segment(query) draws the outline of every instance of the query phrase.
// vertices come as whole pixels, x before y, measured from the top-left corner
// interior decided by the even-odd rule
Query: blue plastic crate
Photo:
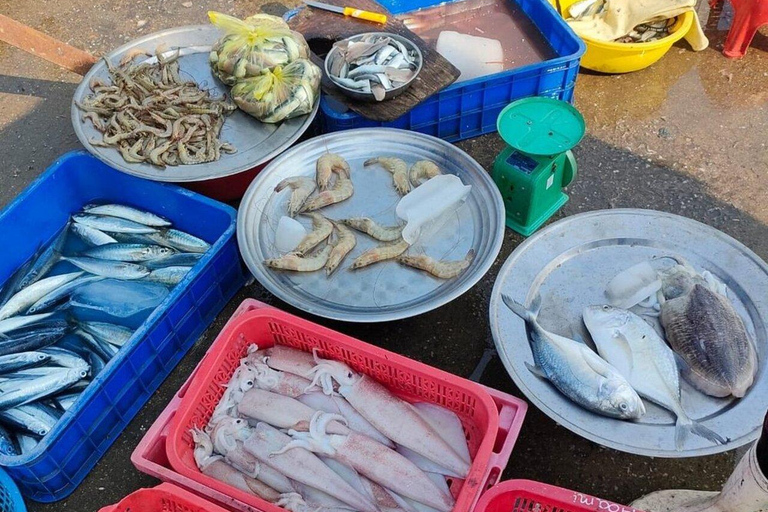
[[[0,512],[27,512],[27,509],[17,486],[8,474],[0,468]]]
[[[108,364],[84,392],[76,403],[32,452],[16,457],[0,456],[0,463],[13,478],[25,496],[35,501],[50,502],[62,499],[72,493],[193,344],[246,280],[236,241],[236,211],[228,206],[177,186],[144,180],[116,171],[84,152],[72,152],[62,157],[16,198],[0,215],[0,242],[4,250],[0,255],[0,282],[5,281],[15,269],[34,254],[39,244],[50,242],[72,214],[91,202],[119,202],[152,211],[171,220],[175,226],[211,243],[212,247],[139,328],[131,339]]]
[[[586,49],[584,44],[555,11],[546,0],[513,0],[536,26],[557,56],[552,59],[451,85],[420,103],[408,113],[393,121],[383,122],[369,120],[351,111],[347,111],[345,106],[323,95],[320,106],[321,118],[325,131],[329,132],[357,128],[382,126],[413,130],[442,138],[452,142],[496,131],[496,119],[501,110],[512,101],[528,96],[545,96],[572,102],[575,83],[579,68],[580,59]],[[393,14],[400,14],[444,3],[439,0],[377,0]]]

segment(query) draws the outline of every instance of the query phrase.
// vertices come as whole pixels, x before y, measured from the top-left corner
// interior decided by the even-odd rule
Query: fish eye
[[[612,308],[608,305],[603,305],[602,308],[604,311],[608,311]]]
[[[627,411],[629,407],[628,404],[624,403],[621,403],[619,406],[622,411]]]

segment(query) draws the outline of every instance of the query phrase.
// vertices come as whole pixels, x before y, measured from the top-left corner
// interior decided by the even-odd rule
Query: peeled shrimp
[[[407,165],[404,161],[398,158],[388,157],[377,157],[369,159],[364,162],[364,166],[378,164],[391,173],[392,173],[396,190],[402,195],[406,194],[412,189],[408,178]]]
[[[334,222],[333,224],[338,235],[338,238],[334,245],[329,258],[326,264],[326,274],[331,275],[337,268],[341,262],[352,250],[356,245],[357,242],[354,233],[343,225]]]
[[[316,252],[310,256],[304,256],[294,253],[287,254],[279,258],[268,259],[263,262],[268,267],[279,270],[285,270],[301,272],[313,272],[319,270],[324,267],[328,260],[332,249],[328,244],[321,250]]]
[[[426,160],[420,160],[413,164],[409,171],[409,176],[410,182],[414,187],[418,187],[422,182],[432,178],[441,174],[439,167],[433,162]]]
[[[474,257],[474,250],[470,250],[463,260],[447,261],[437,260],[425,255],[412,256],[408,255],[399,256],[398,261],[402,264],[425,271],[436,277],[443,279],[451,279],[456,277],[462,273],[471,263]]]
[[[299,244],[294,250],[295,253],[304,254],[315,247],[330,236],[333,230],[333,223],[320,214],[318,213],[309,213],[305,216],[312,218],[313,230],[305,236]]]
[[[389,227],[380,225],[371,219],[366,217],[355,217],[341,220],[342,223],[354,229],[364,233],[379,241],[389,242],[398,240],[401,236],[402,230],[402,226],[397,226]]]
[[[326,153],[317,160],[316,167],[316,181],[321,191],[327,189],[330,183],[331,177],[335,173],[339,176],[350,177],[350,166],[341,156],[331,153]]]
[[[381,261],[396,258],[408,249],[409,245],[407,242],[401,239],[399,242],[380,245],[363,253],[355,259],[350,268],[353,269],[359,269]]]
[[[300,211],[305,212],[313,211],[345,200],[352,196],[354,191],[353,185],[350,179],[340,175],[333,188],[323,191],[306,202]]]
[[[313,193],[317,185],[313,179],[306,177],[292,177],[282,180],[276,187],[274,192],[280,192],[288,187],[292,190],[288,206],[288,213],[293,218],[299,211],[309,196]]]

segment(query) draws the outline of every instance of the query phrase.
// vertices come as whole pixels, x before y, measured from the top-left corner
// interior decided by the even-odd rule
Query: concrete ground
[[[662,61],[647,70],[625,76],[580,75],[575,102],[586,118],[589,134],[576,150],[580,174],[570,189],[571,200],[557,217],[598,209],[620,207],[652,208],[690,217],[725,231],[768,260],[768,145],[768,35],[758,35],[745,60],[729,61],[718,52],[723,33],[714,33],[712,48],[696,54],[681,42]],[[633,456],[600,447],[562,428],[532,407],[503,478],[531,478],[625,503],[645,493],[669,487],[718,489],[734,466],[734,453],[696,459],[668,460]],[[71,96],[80,77],[0,43],[0,204],[6,204],[63,152],[80,147],[69,122]],[[243,0],[178,1],[158,0],[67,0],[59,2],[0,0],[0,12],[97,55],[140,35],[178,25],[204,23],[208,8],[245,16],[259,10],[255,2]],[[489,274],[469,292],[449,305],[418,317],[384,325],[353,325],[312,318],[322,324],[465,377],[471,374],[492,342],[487,313],[491,290],[498,269],[522,238],[507,230],[502,252]],[[257,283],[246,288],[230,303],[72,496],[54,505],[28,504],[31,512],[66,511],[91,512],[116,501],[137,488],[155,485],[159,482],[134,470],[128,458],[145,432],[199,360],[227,318],[244,298],[254,297],[300,315],[306,315],[270,297]],[[459,143],[487,169],[503,145],[495,134]],[[496,357],[482,373],[481,383],[521,396]],[[267,4],[266,9],[281,10],[279,4]]]

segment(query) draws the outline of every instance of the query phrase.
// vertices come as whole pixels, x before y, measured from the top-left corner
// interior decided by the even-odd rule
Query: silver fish
[[[108,343],[102,341],[82,329],[78,329],[73,333],[81,338],[83,342],[89,349],[95,353],[105,361],[109,361],[116,354],[118,349]]]
[[[34,329],[27,330],[11,338],[0,339],[0,356],[15,353],[27,351],[35,351],[57,342],[67,333],[69,327],[66,321],[62,320],[53,320],[53,321],[37,324]]]
[[[210,249],[210,244],[201,239],[183,231],[175,229],[169,229],[160,232],[158,237],[153,235],[154,240],[161,240],[165,243],[161,244],[178,250],[182,252],[203,253]]]
[[[174,286],[180,282],[188,273],[191,267],[185,266],[173,266],[152,270],[151,273],[145,278],[147,280],[164,284],[170,286]]]
[[[30,269],[37,259],[42,251],[38,251],[35,255],[17,269],[6,281],[0,291],[0,307],[3,305],[20,289],[20,285],[27,275]]]
[[[629,311],[606,305],[585,307],[583,318],[600,355],[620,372],[641,396],[674,413],[677,418],[675,439],[677,450],[682,450],[688,433],[691,432],[715,443],[724,444],[725,440],[714,432],[689,418],[682,406],[680,389],[679,372],[674,353],[648,323],[637,315]]]
[[[103,205],[89,205],[84,208],[84,211],[91,214],[121,218],[152,227],[167,227],[172,225],[169,221],[155,214],[124,205],[118,204],[105,204]]]
[[[43,279],[32,284],[15,294],[0,310],[0,320],[5,319],[18,314],[30,307],[40,299],[49,293],[77,278],[82,276],[83,272],[72,272],[74,273],[63,274]]]
[[[34,437],[28,435],[20,434],[16,436],[22,454],[26,454],[31,452],[38,445],[39,441]]]
[[[128,244],[117,243],[94,247],[85,251],[82,255],[87,257],[105,260],[131,262],[142,262],[170,256],[175,252],[172,248],[154,245]]]
[[[538,311],[540,303],[535,304],[531,312],[508,296],[502,295],[503,302],[517,315],[525,320],[531,343],[535,366],[525,364],[535,374],[550,381],[557,389],[570,399],[587,409],[600,414],[621,419],[636,419],[645,414],[645,407],[637,393],[619,372],[584,344],[544,330],[537,322]]]
[[[38,300],[28,309],[27,314],[33,314],[38,313],[53,306],[58,303],[63,301],[75,290],[79,287],[92,282],[104,279],[104,276],[92,276],[88,275],[77,278],[54,290]]]
[[[715,397],[743,397],[752,385],[758,368],[755,346],[747,332],[743,321],[728,298],[712,289],[713,285],[709,283],[688,263],[682,262],[662,274],[662,293],[664,301],[661,305],[661,322],[670,345],[684,361],[683,376],[702,392]]]
[[[10,456],[17,456],[21,454],[21,450],[14,438],[12,434],[4,427],[0,424],[0,454]]]
[[[87,362],[75,353],[69,351],[58,347],[47,347],[39,351],[50,357],[50,363],[63,367],[75,369],[81,369],[87,372],[90,368],[88,362]]]
[[[89,353],[89,359],[91,371],[91,378],[94,378],[100,374],[103,370],[107,363],[107,362],[94,352]],[[66,404],[62,404],[62,408],[66,406]]]
[[[94,274],[105,277],[127,280],[140,279],[149,275],[150,270],[143,266],[131,263],[119,262],[115,262],[84,257],[64,257],[64,260],[69,262],[81,269]]]
[[[99,230],[83,224],[73,223],[71,228],[74,233],[84,241],[89,244],[95,246],[100,246],[102,245],[115,243],[118,241],[106,233]]]
[[[31,402],[54,394],[68,387],[87,376],[87,372],[80,370],[64,368],[45,376],[28,380],[11,381],[3,382],[0,386],[0,410],[4,410]]]
[[[203,253],[176,253],[166,257],[146,262],[144,265],[151,269],[155,269],[167,267],[184,266],[192,267],[203,257]]]
[[[55,313],[46,313],[42,314],[22,316],[17,316],[0,321],[0,334],[3,334],[30,326],[44,321],[52,317]],[[0,339],[4,338],[0,335]]]
[[[57,395],[56,399],[59,405],[66,411],[72,407],[79,397],[81,393],[72,393]],[[95,365],[93,360],[91,363],[92,369],[94,369],[100,364],[101,369],[103,369],[104,363],[98,356],[94,356],[100,360]],[[95,374],[99,373],[94,371]],[[94,355],[93,353],[90,354]]]
[[[14,354],[9,354],[4,356],[0,356],[0,374],[6,374],[12,372],[45,364],[52,358],[50,356],[42,352],[29,351],[31,352],[22,352]]]
[[[49,414],[47,410],[37,407],[31,404],[14,407],[0,412],[0,420],[20,430],[39,436],[44,436],[48,434],[58,420],[58,419]]]
[[[30,268],[25,278],[21,280],[18,286],[19,291],[23,290],[39,280],[59,261],[61,255],[61,251],[66,241],[68,230],[68,223],[48,247],[42,251]]]
[[[132,221],[120,218],[87,214],[77,214],[72,217],[76,223],[81,224],[109,233],[149,234],[157,232],[156,228],[151,227]]]
[[[86,332],[100,340],[116,346],[121,347],[130,339],[133,334],[133,330],[123,326],[111,323],[103,322],[79,322],[78,325]]]

